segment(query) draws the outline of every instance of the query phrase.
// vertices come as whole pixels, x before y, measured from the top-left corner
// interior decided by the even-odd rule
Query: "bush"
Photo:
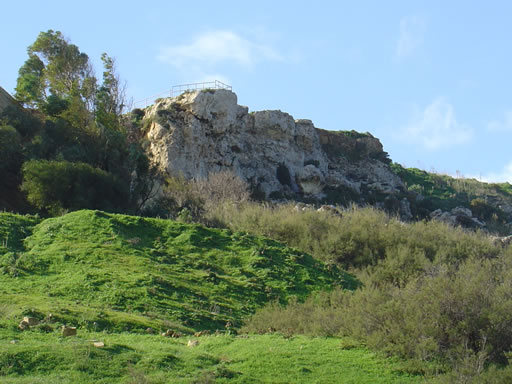
[[[217,173],[211,173],[207,179],[197,180],[187,180],[182,176],[178,176],[167,178],[165,182],[164,195],[163,199],[169,205],[169,209],[173,216],[178,215],[182,210],[186,209],[186,214],[190,219],[199,221],[213,217],[203,217],[204,213],[215,210],[216,208],[225,204],[236,205],[247,202],[250,197],[249,187],[247,183],[241,179],[235,174],[229,171],[222,171]]]
[[[222,171],[215,173],[211,173],[207,179],[195,181],[194,184],[197,192],[205,202],[205,209],[210,210],[213,208],[225,203],[231,203],[240,204],[248,201],[250,197],[249,185],[247,183],[234,173],[229,171]]]
[[[19,168],[19,163],[21,160],[21,137],[15,128],[9,125],[0,125],[0,171],[6,171],[10,170],[12,173],[16,173]]]
[[[507,352],[511,350],[512,344],[512,258],[510,254],[492,260],[472,258],[458,265],[446,265],[429,269],[421,277],[408,281],[402,288],[392,284],[382,285],[378,288],[368,285],[354,292],[339,290],[309,299],[304,304],[294,303],[284,308],[274,304],[256,313],[246,326],[245,330],[259,332],[273,329],[287,334],[302,333],[317,335],[343,335],[352,337],[369,346],[392,354],[418,361],[424,366],[428,363],[440,363],[441,367],[473,369],[473,374],[480,374],[486,362],[501,364],[507,362]]]
[[[471,233],[437,222],[419,222],[407,225],[381,211],[371,208],[354,208],[342,209],[340,215],[308,209],[303,211],[291,204],[274,206],[248,202],[238,206],[220,204],[210,210],[206,215],[213,222],[220,223],[234,231],[246,231],[266,236],[307,252],[324,261],[337,263],[344,268],[361,268],[377,264],[391,255],[402,255],[403,262],[396,261],[388,268],[393,269],[399,264],[403,266],[411,260],[404,256],[411,251],[411,258],[418,259],[415,265],[433,263],[437,264],[452,261],[461,260],[478,255],[494,257],[499,251],[483,233]],[[406,271],[413,271],[409,265]],[[420,257],[426,260],[420,261]]]
[[[73,163],[62,161],[32,160],[23,164],[23,183],[21,188],[27,195],[29,202],[38,208],[54,213],[58,213],[63,210],[74,210],[87,208],[114,211],[120,210],[127,202],[126,189],[113,176],[106,172],[84,163]]]

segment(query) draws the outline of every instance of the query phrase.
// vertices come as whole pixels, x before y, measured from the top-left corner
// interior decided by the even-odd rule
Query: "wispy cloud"
[[[395,55],[400,59],[413,55],[420,45],[422,44],[426,28],[426,23],[423,17],[416,16],[408,16],[400,19],[400,33],[396,44]]]
[[[269,45],[256,42],[249,40],[230,30],[215,30],[196,36],[193,40],[186,44],[161,47],[158,57],[159,60],[171,64],[177,68],[198,67],[211,67],[224,62],[234,63],[243,67],[251,67],[259,62],[266,61],[280,61],[284,59],[278,52]]]
[[[495,120],[491,121],[487,124],[487,128],[489,131],[498,132],[512,132],[512,110],[509,110],[505,112],[503,120]]]
[[[466,143],[473,137],[473,130],[466,125],[458,122],[456,118],[454,108],[443,96],[435,100],[422,111],[418,113],[416,113],[411,123],[400,132],[401,139],[419,145],[428,150],[436,150],[445,149]]]

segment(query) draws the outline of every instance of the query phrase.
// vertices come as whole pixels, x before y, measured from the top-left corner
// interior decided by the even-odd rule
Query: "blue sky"
[[[14,90],[18,69],[26,59],[26,49],[36,38],[40,31],[59,30],[91,58],[100,77],[101,71],[100,54],[105,52],[116,58],[120,75],[127,82],[128,94],[136,101],[170,89],[172,85],[216,79],[228,82],[237,94],[239,102],[252,110],[281,109],[298,118],[311,119],[317,127],[332,130],[354,130],[371,133],[379,138],[394,161],[404,165],[453,175],[458,174],[490,181],[512,181],[512,97],[511,2],[503,1],[472,2],[464,1],[260,1],[256,2],[230,1],[98,1],[78,2],[42,0],[2,3],[0,85],[10,92]]]

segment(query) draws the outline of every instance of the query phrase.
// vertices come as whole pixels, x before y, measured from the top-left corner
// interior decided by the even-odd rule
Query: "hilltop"
[[[267,302],[277,300],[285,302],[292,297],[303,299],[314,291],[332,289],[335,285],[353,289],[357,284],[355,279],[333,267],[314,260],[311,256],[262,237],[165,220],[110,214],[98,211],[78,211],[56,218],[43,220],[4,213],[0,214],[0,234],[2,241],[0,248],[0,304],[5,310],[0,320],[2,326],[11,328],[22,314],[30,313],[42,319],[51,312],[56,321],[88,329],[113,331],[129,330],[144,331],[148,326],[160,331],[170,328],[181,332],[225,330],[227,322],[236,328],[248,316]]]

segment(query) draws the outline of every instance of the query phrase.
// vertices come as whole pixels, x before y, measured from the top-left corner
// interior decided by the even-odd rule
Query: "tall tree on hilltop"
[[[76,45],[69,43],[59,31],[48,30],[47,32],[41,32],[36,40],[27,50],[29,57],[19,71],[16,89],[16,98],[23,103],[30,106],[43,107],[51,95],[55,96],[51,101],[55,101],[55,97],[73,102],[81,102],[87,110],[93,110],[96,91],[96,80],[88,56],[80,51]]]
[[[104,67],[102,84],[97,90],[95,102],[95,115],[97,124],[104,128],[115,129],[122,128],[119,119],[125,109],[126,105],[125,86],[121,84],[120,78],[116,70],[115,59],[107,55],[107,53],[103,53],[101,57]]]

